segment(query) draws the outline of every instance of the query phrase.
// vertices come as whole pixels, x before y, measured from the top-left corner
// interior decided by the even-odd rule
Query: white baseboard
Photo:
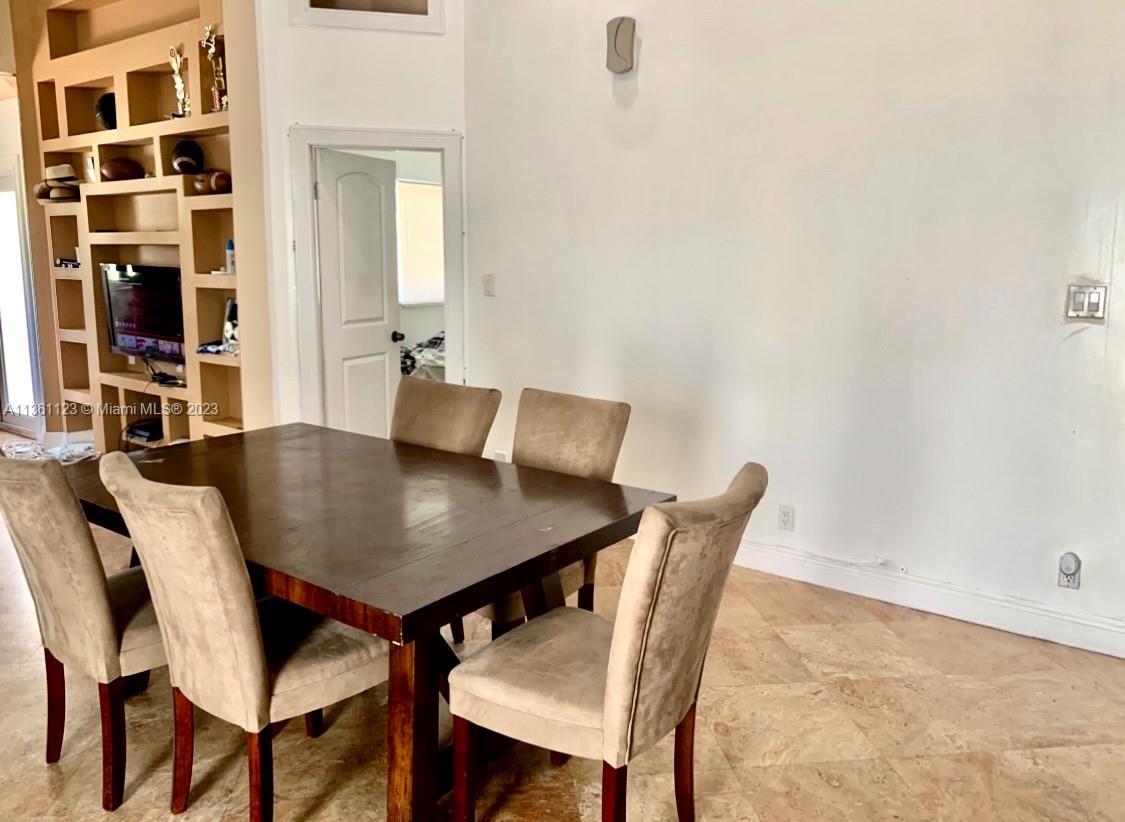
[[[1072,614],[1018,598],[995,595],[939,581],[899,574],[875,567],[864,567],[841,560],[812,554],[788,547],[746,540],[741,547],[735,562],[741,566],[943,616],[1118,657],[1125,658],[1125,621]]]
[[[48,449],[67,444],[94,442],[94,432],[90,430],[89,431],[73,432],[68,433],[62,432],[45,432],[42,438],[42,443],[43,447]]]

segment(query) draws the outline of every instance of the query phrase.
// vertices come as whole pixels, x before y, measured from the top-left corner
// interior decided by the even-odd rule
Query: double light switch
[[[1068,291],[1066,317],[1071,319],[1104,320],[1106,316],[1106,308],[1108,292],[1108,285],[1070,285]]]

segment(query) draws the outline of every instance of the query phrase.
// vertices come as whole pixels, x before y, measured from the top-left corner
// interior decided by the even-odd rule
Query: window
[[[444,302],[445,264],[444,257],[444,198],[442,185],[412,182],[400,180],[396,183],[397,199],[399,282],[399,301],[401,305],[424,305]]]
[[[363,28],[418,32],[444,33],[444,0],[291,0],[291,16],[294,22],[300,24],[335,27]]]

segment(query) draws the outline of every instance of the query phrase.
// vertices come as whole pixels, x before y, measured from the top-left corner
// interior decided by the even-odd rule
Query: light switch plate
[[[1068,288],[1066,311],[1066,317],[1070,319],[1105,320],[1106,316],[1108,295],[1108,285],[1098,285],[1071,284]]]

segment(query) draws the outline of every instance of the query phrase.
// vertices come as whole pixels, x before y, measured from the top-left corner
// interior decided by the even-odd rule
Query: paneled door
[[[326,426],[355,433],[388,438],[392,406],[400,378],[399,317],[396,234],[396,163],[330,149],[316,150],[316,208],[319,264],[323,365],[324,416]]]

